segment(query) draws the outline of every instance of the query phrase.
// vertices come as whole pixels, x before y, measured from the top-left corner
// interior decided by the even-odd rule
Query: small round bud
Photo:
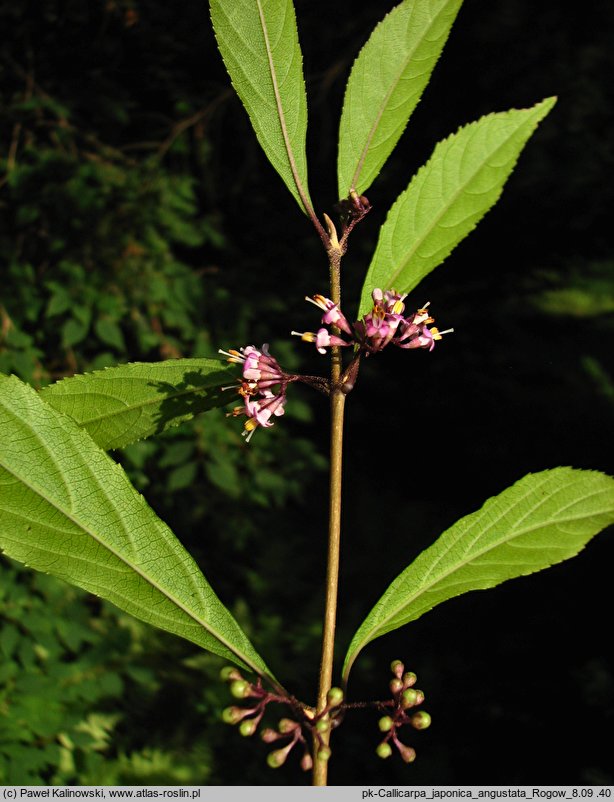
[[[332,754],[331,748],[323,746],[319,748],[317,755],[317,759],[323,762],[328,762]]]
[[[280,738],[280,734],[271,728],[266,728],[260,731],[260,736],[264,743],[270,743],[274,742]]]
[[[419,730],[425,729],[429,727],[431,723],[431,716],[425,711],[418,711],[411,717],[410,722],[413,727]]]
[[[304,771],[310,771],[313,766],[313,762],[312,758],[310,754],[306,752],[303,756],[300,762],[301,769]]]
[[[399,693],[403,690],[403,683],[401,679],[395,678],[390,681],[389,686],[391,692],[395,695]]]
[[[412,763],[416,757],[416,753],[414,749],[399,742],[396,743],[397,747],[399,751],[400,755],[404,762],[408,763]]]
[[[288,734],[294,731],[299,726],[297,722],[287,718],[281,718],[278,724],[278,729],[279,733],[284,734]]]
[[[230,687],[230,693],[236,698],[241,699],[246,698],[249,694],[249,683],[244,680],[240,679],[236,679],[231,682]]]
[[[258,726],[258,722],[254,719],[243,720],[239,726],[239,731],[241,735],[245,737],[249,737],[253,735],[256,731]]]
[[[402,677],[404,669],[404,664],[399,660],[395,660],[391,663],[390,668],[393,674],[399,679]]]
[[[316,730],[321,733],[327,733],[330,729],[330,720],[326,718],[319,720],[315,725]]]
[[[425,698],[424,692],[418,689],[414,689],[417,695],[417,699],[415,704],[418,705],[422,704],[424,702]]]
[[[393,719],[389,716],[385,716],[380,718],[378,722],[378,727],[381,732],[387,732],[391,730],[394,725]]]
[[[284,748],[272,752],[268,755],[266,760],[269,767],[274,769],[282,766],[286,759],[287,755],[287,750]]]
[[[234,667],[230,666],[226,666],[220,670],[220,678],[224,681],[239,680],[243,679],[239,671]]]
[[[243,713],[242,709],[235,706],[225,708],[222,712],[222,719],[226,724],[234,725],[238,723],[243,717],[242,713]]]
[[[392,753],[392,749],[389,743],[385,742],[381,742],[376,749],[376,753],[380,758],[385,759],[390,757]]]
[[[401,697],[401,706],[403,709],[407,709],[416,705],[418,702],[419,695],[417,691],[411,688],[407,688],[409,689],[404,690]]]
[[[417,675],[413,672],[407,672],[402,676],[404,687],[409,688],[413,686],[417,680]]]
[[[329,707],[331,708],[339,706],[343,702],[344,694],[342,689],[338,687],[332,687],[327,694],[327,702]]]

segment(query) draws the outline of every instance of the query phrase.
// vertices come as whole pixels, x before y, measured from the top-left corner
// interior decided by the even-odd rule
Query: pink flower
[[[236,416],[245,414],[248,418],[244,425],[243,435],[248,443],[258,427],[268,428],[274,424],[271,418],[283,415],[286,401],[286,385],[296,378],[285,374],[275,359],[268,351],[268,344],[264,344],[260,350],[251,345],[239,350],[219,351],[227,356],[230,363],[242,364],[242,378],[238,387],[232,386],[244,398],[244,406],[235,407],[229,415]],[[270,388],[277,386],[276,393]],[[228,387],[221,389],[232,389]]]
[[[316,332],[291,332],[307,342],[313,342],[320,353],[325,354],[328,347],[356,345],[362,353],[370,354],[377,353],[390,344],[406,349],[425,348],[432,351],[436,341],[441,339],[442,335],[453,330],[441,332],[436,328],[427,328],[434,320],[427,310],[428,304],[414,313],[404,316],[406,294],[400,294],[391,289],[385,291],[377,288],[372,291],[373,307],[360,321],[350,324],[338,305],[321,295],[315,295],[307,300],[324,311],[321,321],[326,325],[332,325],[351,338],[351,343],[341,337],[329,333],[326,328],[321,328]]]
[[[308,342],[314,342],[319,353],[324,354],[326,353],[326,348],[330,347],[334,345],[341,346],[348,346],[352,344],[335,335],[331,335],[326,328],[320,328],[317,333],[309,332],[300,332],[292,331],[291,334],[296,336],[300,336],[303,341]]]

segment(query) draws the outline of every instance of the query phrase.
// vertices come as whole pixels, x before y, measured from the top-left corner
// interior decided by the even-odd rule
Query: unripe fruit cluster
[[[418,730],[422,730],[430,727],[431,717],[426,711],[418,711],[410,714],[409,711],[422,703],[425,697],[422,691],[414,688],[417,678],[414,672],[406,672],[403,662],[395,659],[389,666],[393,676],[388,685],[393,696],[392,700],[384,704],[392,709],[390,714],[382,716],[378,722],[379,731],[385,734],[384,740],[376,747],[376,754],[383,759],[389,758],[392,753],[392,745],[395,746],[404,762],[410,763],[415,760],[416,754],[414,749],[402,743],[399,739],[397,733],[401,727],[408,724]]]

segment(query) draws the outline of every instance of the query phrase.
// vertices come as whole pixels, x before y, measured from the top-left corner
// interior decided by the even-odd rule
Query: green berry
[[[410,720],[413,727],[419,730],[425,729],[429,727],[431,723],[431,716],[425,711],[418,711],[412,716]]]
[[[324,762],[328,762],[331,756],[332,752],[329,747],[324,746],[320,747],[317,753],[317,759]]]
[[[326,718],[325,719],[321,719],[316,723],[315,728],[318,732],[323,733],[327,733],[330,729],[330,720]]]
[[[402,692],[401,703],[401,707],[404,709],[415,706],[418,702],[419,695],[417,691],[411,688],[409,688]]]
[[[226,723],[232,725],[236,724],[240,721],[242,712],[241,708],[232,706],[225,708],[222,712],[222,720]]]
[[[242,677],[238,670],[234,667],[230,666],[226,666],[220,670],[220,677],[223,681],[238,680],[242,679]]]
[[[236,679],[231,682],[230,687],[230,693],[236,698],[241,699],[246,698],[249,694],[249,683],[244,680]]]
[[[395,695],[399,693],[403,690],[403,684],[402,680],[398,678],[395,678],[390,681],[389,686],[391,693]]]
[[[256,720],[252,719],[248,719],[241,722],[239,726],[239,731],[242,736],[246,737],[250,737],[256,732],[258,724]]]
[[[332,687],[327,694],[327,702],[329,707],[331,708],[339,706],[343,702],[344,694],[342,689],[338,687]]]
[[[387,732],[391,730],[394,725],[393,719],[389,716],[385,716],[380,718],[378,722],[378,727],[381,732]]]
[[[389,743],[385,742],[381,742],[376,749],[376,753],[380,758],[385,759],[390,757],[392,753],[392,749]]]

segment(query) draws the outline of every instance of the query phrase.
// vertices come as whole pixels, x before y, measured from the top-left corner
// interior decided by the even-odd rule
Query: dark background
[[[439,326],[456,328],[432,353],[387,352],[365,366],[348,404],[342,570],[338,637],[340,662],[352,633],[386,586],[415,555],[453,522],[528,472],[564,464],[612,472],[612,247],[613,169],[611,84],[614,7],[603,1],[568,10],[553,2],[466,0],[434,76],[397,149],[368,193],[374,210],[353,234],[344,264],[344,309],[352,315],[385,212],[440,139],[487,112],[525,107],[555,93],[559,102],[530,141],[496,208],[411,297],[417,306],[430,299]],[[327,291],[327,264],[320,242],[262,153],[222,66],[203,2],[47,2],[0,5],[2,44],[1,307],[0,367],[40,386],[68,374],[119,362],[210,354],[218,348],[268,341],[288,369],[325,372],[325,360],[286,334],[316,325],[304,295]],[[613,553],[610,534],[601,535],[576,560],[494,590],[459,598],[366,648],[351,675],[350,699],[383,698],[394,657],[418,673],[434,726],[406,738],[419,752],[415,765],[375,758],[377,713],[353,713],[335,737],[330,779],[333,784],[614,784],[609,734],[614,716],[609,583]],[[5,671],[0,722],[0,776],[8,782],[97,782],[258,784],[307,782],[293,758],[278,773],[265,769],[265,746],[242,739],[216,720],[229,698],[217,677],[218,663],[163,635],[150,632],[79,595],[74,600],[6,564],[6,583],[36,624],[21,624],[5,602],[4,657],[16,670]],[[300,388],[279,425],[243,446],[236,422],[208,412],[205,420],[118,455],[150,502],[196,556],[210,580],[286,687],[308,701],[315,696],[325,548],[327,413],[325,400]],[[336,135],[345,81],[353,59],[377,21],[394,5],[296,1],[310,112],[308,151],[311,195],[317,211],[332,214],[336,190]],[[76,698],[58,690],[57,719],[36,731],[19,705],[54,685],[50,659],[67,671],[86,662],[116,683]],[[34,608],[51,594],[58,623],[44,642],[51,659],[28,658],[50,607]],[[106,737],[78,739],[79,724],[94,712],[104,718]],[[64,637],[76,618],[93,636]],[[60,733],[68,727],[74,746],[67,748]]]

